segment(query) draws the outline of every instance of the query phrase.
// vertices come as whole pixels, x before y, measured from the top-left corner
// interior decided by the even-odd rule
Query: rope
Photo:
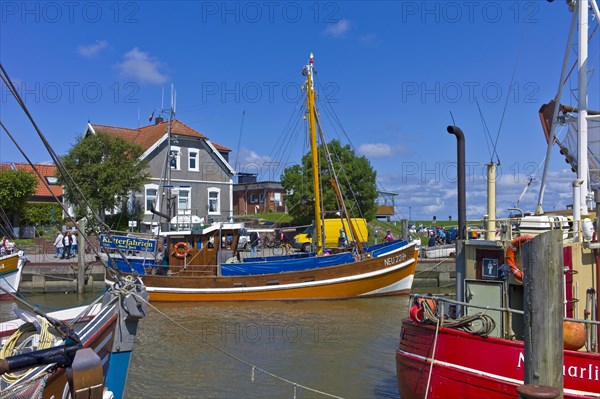
[[[444,327],[456,329],[480,336],[485,337],[492,333],[496,326],[495,322],[492,317],[484,313],[480,312],[473,315],[464,316],[458,319],[452,319],[448,318],[443,320]],[[431,307],[426,300],[420,302],[423,310],[423,322],[431,324],[439,324],[440,320],[435,311]],[[479,327],[474,327],[473,323],[478,320],[481,324]]]
[[[438,318],[436,325],[436,329],[435,333],[433,349],[431,357],[430,367],[425,394],[425,399],[427,399],[427,398],[429,391],[431,380],[433,368],[435,360],[435,356],[438,339],[439,328],[440,324],[440,320]]]
[[[247,366],[251,367],[251,381],[254,381],[255,375],[255,371],[261,372],[276,379],[291,385],[294,387],[294,396],[295,398],[297,387],[301,388],[311,392],[319,394],[330,398],[343,399],[342,397],[332,394],[304,385],[295,382],[280,376],[269,371],[261,368],[207,341],[205,337],[199,335],[175,320],[163,312],[151,303],[135,293],[131,293],[153,309],[166,319],[192,336],[198,339],[203,343],[209,346],[215,350]]]
[[[15,354],[15,349],[21,340],[21,345],[28,338],[32,336],[26,337],[23,340],[20,339],[27,334],[32,333],[36,334],[37,330],[33,323],[25,323],[18,328],[5,343],[0,350],[0,358],[4,359]],[[49,348],[54,342],[54,337],[49,330],[50,324],[48,320],[38,316],[37,318],[41,325],[41,330],[39,334],[38,343],[36,350],[39,350]],[[28,371],[17,373],[5,373],[0,378],[9,384],[12,384],[19,380],[23,374],[27,373]],[[20,351],[21,347],[16,350]]]

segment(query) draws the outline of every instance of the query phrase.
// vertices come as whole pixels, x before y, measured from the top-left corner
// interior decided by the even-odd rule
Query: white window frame
[[[151,214],[151,212],[149,208],[148,207],[148,190],[152,189],[156,190],[155,201],[155,209],[160,209],[159,204],[159,186],[156,184],[147,184],[145,185],[144,186],[144,213],[147,214]]]
[[[197,149],[190,149],[192,148],[188,149],[188,170],[191,171],[199,171],[199,155],[200,151]],[[192,159],[195,159],[195,163],[196,163],[195,167],[191,166]],[[194,155],[194,157],[191,156]]]
[[[171,146],[169,153],[169,166],[170,166],[172,170],[181,170],[181,148],[176,146]],[[172,152],[176,152],[176,157],[175,155],[176,163],[176,167],[174,168],[170,165],[170,161],[171,153],[174,153]]]
[[[177,198],[177,211],[178,215],[191,215],[191,214],[192,193],[191,188],[180,188],[178,189]],[[179,199],[182,192],[188,193],[187,194],[187,207],[185,208],[180,207],[180,204]]]
[[[207,214],[210,215],[219,215],[221,214],[220,205],[220,195],[221,189],[216,187],[209,187],[207,190]],[[211,211],[210,208],[211,194],[216,192],[217,196],[217,204],[216,211]]]

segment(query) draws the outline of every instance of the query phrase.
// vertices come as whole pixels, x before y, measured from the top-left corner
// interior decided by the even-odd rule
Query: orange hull
[[[224,277],[208,276],[204,277],[178,276],[143,276],[142,279],[150,296],[150,301],[249,301],[272,300],[311,300],[334,299],[406,294],[410,291],[417,262],[418,252],[414,250],[414,245],[407,245],[401,251],[377,258],[371,258],[348,264],[301,271],[254,276]]]

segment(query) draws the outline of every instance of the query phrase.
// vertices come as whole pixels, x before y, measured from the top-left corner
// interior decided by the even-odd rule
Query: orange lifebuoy
[[[506,258],[506,263],[510,268],[515,277],[518,281],[522,281],[523,277],[523,272],[520,270],[515,261],[515,253],[520,247],[522,243],[532,239],[532,236],[524,235],[512,240],[509,246],[506,251],[505,260]]]
[[[173,250],[173,255],[177,258],[182,259],[186,257],[187,257],[189,249],[188,243],[186,242],[179,242],[174,245]]]

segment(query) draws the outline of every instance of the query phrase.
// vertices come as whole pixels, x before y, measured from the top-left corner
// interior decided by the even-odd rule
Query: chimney
[[[157,125],[163,122],[164,122],[164,118],[163,118],[159,116],[160,117],[155,118],[155,125]]]

